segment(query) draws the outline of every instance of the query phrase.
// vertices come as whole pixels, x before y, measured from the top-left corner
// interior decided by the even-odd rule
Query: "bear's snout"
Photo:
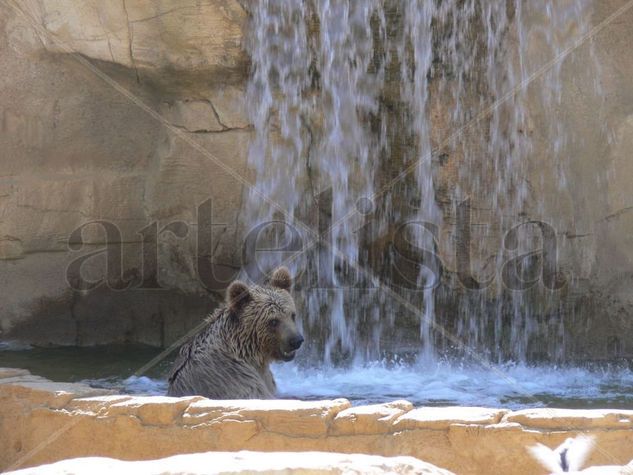
[[[304,339],[302,335],[298,334],[289,340],[289,345],[292,350],[296,350],[300,348],[300,347],[304,341]]]

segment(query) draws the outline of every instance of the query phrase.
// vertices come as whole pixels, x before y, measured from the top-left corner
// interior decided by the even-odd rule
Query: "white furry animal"
[[[545,468],[554,474],[573,472],[579,471],[596,444],[593,436],[580,435],[574,438],[568,438],[561,445],[554,449],[551,449],[539,443],[534,446],[528,448],[528,450],[535,459]]]

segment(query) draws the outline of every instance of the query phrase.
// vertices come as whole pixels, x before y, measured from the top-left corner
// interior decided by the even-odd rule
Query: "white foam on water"
[[[347,368],[301,368],[295,365],[276,365],[274,371],[281,397],[296,397],[304,399],[345,397],[357,404],[383,402],[399,399],[406,399],[417,405],[477,405],[516,408],[542,406],[573,407],[586,407],[595,404],[614,402],[633,407],[633,372],[628,369],[609,369],[595,370],[580,368],[563,368],[551,366],[528,366],[521,364],[511,364],[497,365],[489,369],[472,365],[462,365],[441,361],[431,366],[368,364]]]
[[[150,378],[145,376],[131,376],[124,380],[123,383],[126,391],[136,394],[165,395],[167,391],[168,385],[166,380]]]
[[[145,376],[131,376],[124,379],[116,377],[82,380],[81,382],[97,388],[111,389],[123,393],[137,395],[163,396],[167,393],[168,384],[166,380],[157,378],[153,378]]]
[[[294,364],[275,364],[273,368],[281,398],[294,398],[311,400],[343,397],[349,399],[354,405],[380,403],[404,398],[416,405],[443,405],[506,407],[512,409],[535,407],[553,407],[586,408],[610,407],[633,408],[633,371],[627,368],[605,367],[601,369],[593,369],[576,367],[528,366],[521,364],[507,364],[486,368],[470,364],[459,364],[440,361],[429,366],[377,363],[366,364],[345,368],[307,368]],[[114,378],[84,381],[94,386],[118,390],[124,393],[142,395],[164,395],[167,390],[167,380],[140,376],[132,376],[126,379]]]

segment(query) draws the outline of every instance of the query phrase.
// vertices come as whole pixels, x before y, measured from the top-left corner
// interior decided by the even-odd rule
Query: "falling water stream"
[[[487,210],[483,249],[496,272],[503,267],[502,233],[525,221],[528,199],[537,216],[545,216],[545,205],[530,195],[531,109],[555,110],[562,99],[562,59],[538,74],[536,93],[523,86],[543,65],[558,57],[590,28],[591,10],[588,0],[518,0],[503,2],[480,0],[367,0],[265,0],[253,3],[249,49],[253,64],[247,99],[256,134],[248,159],[256,174],[257,191],[249,191],[245,224],[250,227],[272,222],[265,235],[279,248],[294,233],[301,235],[302,251],[287,262],[300,280],[298,297],[310,343],[307,359],[323,358],[326,365],[346,361],[355,363],[410,356],[429,362],[440,356],[481,354],[485,360],[528,362],[534,356],[557,362],[564,357],[564,318],[544,326],[536,317],[556,313],[556,297],[547,292],[507,292],[500,277],[483,288],[468,292],[450,286],[450,278],[461,270],[440,273],[440,259],[459,245],[460,234],[444,231],[476,210]],[[551,160],[541,173],[555,176],[561,188],[567,186],[563,159],[571,133],[554,114],[539,125]],[[285,252],[259,253],[250,264],[264,272],[293,255],[288,246]],[[516,249],[530,251],[538,239],[532,231],[517,236]],[[308,247],[312,237],[312,233],[330,229],[315,248]],[[279,207],[262,206],[261,194],[275,201]],[[533,341],[545,333],[547,337],[534,348]]]

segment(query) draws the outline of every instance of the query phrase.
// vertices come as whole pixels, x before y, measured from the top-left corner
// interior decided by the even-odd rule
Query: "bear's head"
[[[254,353],[263,361],[279,360],[286,361],[291,361],[304,340],[296,325],[296,310],[293,298],[289,293],[292,281],[288,268],[280,267],[274,271],[268,285],[264,286],[248,286],[239,280],[232,283],[227,290],[227,306],[238,326],[241,345],[248,345],[248,353]]]

